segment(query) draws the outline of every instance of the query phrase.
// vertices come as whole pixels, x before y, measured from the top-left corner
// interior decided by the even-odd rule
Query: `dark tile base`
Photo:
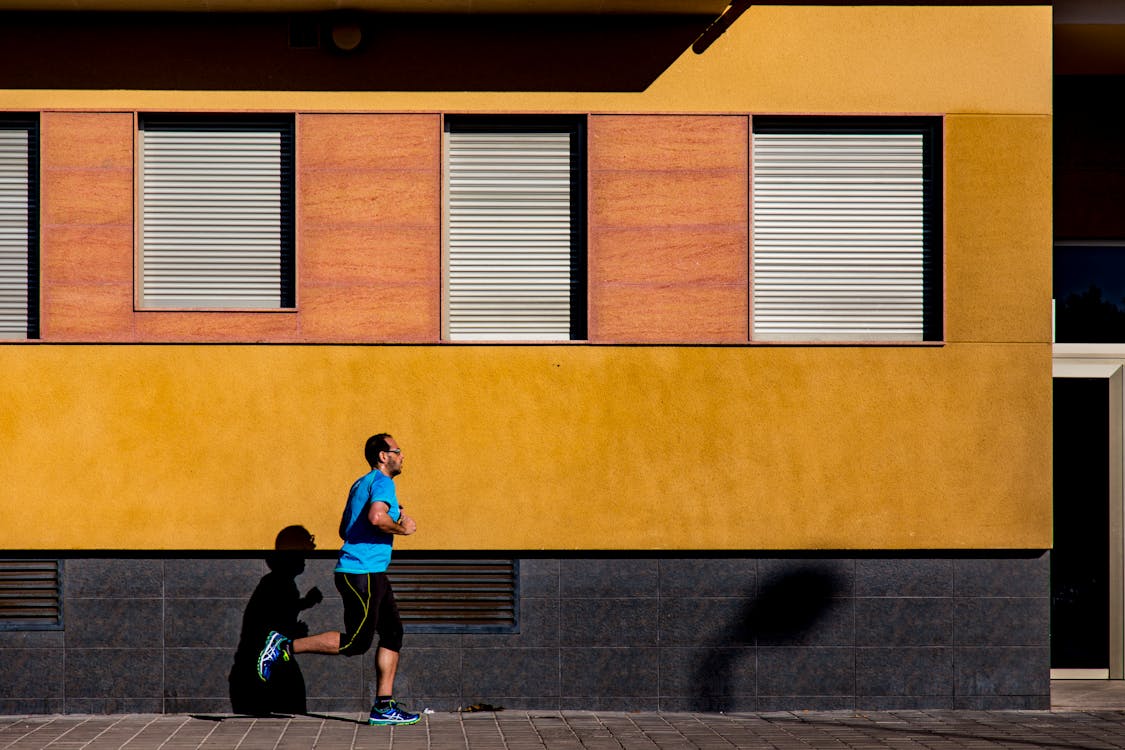
[[[1040,709],[1049,708],[1049,564],[1047,552],[825,555],[646,555],[531,557],[520,560],[519,632],[498,634],[407,634],[396,687],[398,697],[411,708],[447,711],[480,703],[512,709],[730,712],[856,709]],[[232,689],[279,713],[367,710],[375,692],[372,654],[351,658],[302,655],[280,681],[263,689],[244,655],[258,646],[240,642],[252,595],[273,589],[264,557],[215,555],[192,557],[131,556],[86,558],[64,556],[64,630],[35,632],[0,631],[0,713],[232,713]],[[332,561],[325,556],[309,560],[291,597],[317,586],[325,601],[300,613],[301,621],[313,633],[340,628],[341,612],[332,581]]]

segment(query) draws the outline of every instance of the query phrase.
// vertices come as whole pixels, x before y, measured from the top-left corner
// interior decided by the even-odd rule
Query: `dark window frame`
[[[787,116],[760,115],[752,117],[751,125],[752,133],[817,134],[919,134],[923,140],[923,331],[921,343],[940,342],[944,340],[944,202],[943,166],[944,162],[944,118],[937,116]],[[889,342],[873,340],[872,344],[884,345]],[[751,284],[753,280],[753,267],[751,261]]]
[[[27,257],[27,324],[26,337],[29,341],[41,338],[40,321],[40,288],[41,284],[40,261],[40,220],[41,193],[40,170],[40,116],[36,113],[1,113],[0,118],[0,127],[17,128],[26,128],[28,132],[28,199],[27,236],[28,240]],[[14,338],[1,340],[19,340]]]
[[[297,198],[296,194],[297,138],[296,116],[292,113],[223,113],[201,112],[182,113],[154,111],[138,113],[136,159],[138,202],[136,264],[136,282],[135,309],[144,312],[271,312],[296,310],[296,289],[297,285],[296,252]],[[280,273],[279,305],[258,307],[231,305],[168,306],[145,304],[143,271],[144,265],[144,190],[143,174],[145,153],[140,139],[148,124],[165,125],[173,122],[208,124],[230,124],[251,123],[284,125],[282,162],[280,171],[281,209]]]
[[[452,131],[467,132],[534,132],[555,133],[565,131],[571,133],[570,174],[571,231],[570,236],[571,258],[570,331],[569,342],[588,340],[588,252],[587,241],[588,227],[587,186],[588,164],[588,118],[583,115],[484,115],[447,115],[443,117],[443,135]],[[448,274],[447,260],[443,257],[443,284]],[[443,212],[448,213],[448,204],[443,196]],[[448,167],[443,155],[443,171]],[[448,313],[443,309],[443,318]]]

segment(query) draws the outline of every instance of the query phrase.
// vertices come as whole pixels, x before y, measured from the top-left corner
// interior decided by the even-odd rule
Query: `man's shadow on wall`
[[[315,586],[302,598],[295,580],[304,570],[306,554],[316,548],[314,538],[303,526],[289,526],[278,533],[274,552],[265,559],[270,570],[260,581],[252,595],[244,613],[239,643],[229,677],[232,710],[236,713],[261,716],[277,713],[295,714],[307,712],[305,681],[296,660],[278,661],[268,683],[262,682],[257,673],[257,658],[269,632],[273,629],[291,639],[308,635],[308,626],[298,618],[301,612],[320,603],[324,597]]]

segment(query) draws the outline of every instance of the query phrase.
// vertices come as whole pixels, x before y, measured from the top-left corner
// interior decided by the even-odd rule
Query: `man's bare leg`
[[[399,659],[399,653],[379,646],[376,653],[377,687],[376,696],[392,696],[395,676]]]
[[[340,653],[341,634],[335,630],[292,640],[292,650],[293,654],[301,653],[336,654]]]
[[[376,651],[375,662],[377,675],[376,684],[376,696],[392,696],[399,658],[399,653],[379,646]],[[341,634],[336,631],[328,631],[315,635],[296,639],[292,641],[291,647],[294,654],[301,653],[339,654]]]

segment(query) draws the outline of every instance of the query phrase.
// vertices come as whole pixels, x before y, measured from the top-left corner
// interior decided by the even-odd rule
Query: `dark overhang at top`
[[[560,15],[640,14],[718,15],[728,6],[728,0],[311,0],[4,0],[4,10],[14,11],[161,12],[298,13],[348,11],[366,13],[422,14],[471,14]]]
[[[1056,74],[1087,75],[1125,75],[1125,4],[1117,0],[1056,0],[1053,6],[1054,32],[1054,62]]]

